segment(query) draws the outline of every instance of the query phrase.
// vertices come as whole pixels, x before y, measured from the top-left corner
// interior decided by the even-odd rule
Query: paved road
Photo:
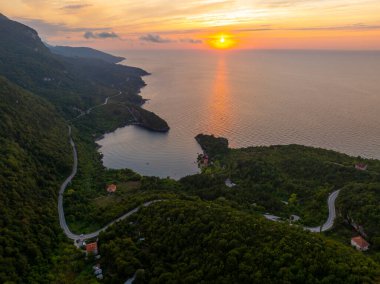
[[[59,191],[58,204],[58,208],[60,225],[67,237],[74,240],[81,238],[82,239],[87,239],[95,237],[99,235],[99,233],[107,229],[109,226],[134,214],[142,207],[146,207],[154,203],[162,201],[163,200],[155,200],[143,203],[142,205],[126,213],[120,217],[111,222],[102,228],[94,232],[86,234],[80,235],[72,233],[69,228],[66,222],[63,205],[63,195],[66,188],[71,182],[75,176],[77,172],[78,163],[77,152],[76,147],[71,135],[71,126],[69,126],[69,131],[70,143],[72,147],[73,151],[73,156],[74,160],[73,165],[72,172],[62,184]]]
[[[103,103],[90,108],[89,109],[85,111],[81,111],[81,112],[78,116],[68,121],[71,122],[72,122],[78,119],[83,116],[87,115],[88,114],[94,109],[105,105],[108,104],[109,99],[114,98],[112,97],[120,96],[122,93],[120,90],[119,93],[115,95],[107,97]]]
[[[77,152],[76,147],[71,135],[71,126],[68,126],[69,130],[70,143],[72,147],[73,151],[73,165],[72,172],[62,184],[59,191],[58,204],[58,209],[60,225],[61,227],[64,231],[68,238],[73,239],[77,239],[78,235],[73,234],[69,229],[66,222],[64,213],[63,204],[63,195],[66,188],[69,183],[71,183],[72,179],[73,179],[77,172],[78,159],[77,158]]]
[[[327,201],[328,205],[329,213],[328,217],[326,221],[322,226],[312,227],[304,227],[305,229],[310,231],[313,232],[321,232],[329,230],[333,227],[335,218],[336,218],[336,213],[335,202],[337,197],[338,197],[340,190],[336,190],[330,194]]]
[[[304,229],[313,232],[321,232],[329,230],[333,227],[335,218],[336,218],[336,213],[335,202],[337,197],[338,197],[340,190],[336,190],[330,194],[327,201],[328,205],[329,213],[328,217],[326,221],[322,226],[312,227],[304,227]],[[281,217],[269,214],[264,214],[264,217],[269,220],[274,221],[281,221]]]
[[[72,131],[71,126],[68,126],[69,141],[73,151],[73,165],[71,173],[62,184],[59,191],[58,202],[58,207],[59,219],[60,225],[67,237],[71,239],[76,240],[80,238],[83,239],[87,239],[95,237],[99,235],[99,233],[105,230],[110,226],[115,223],[128,217],[137,212],[142,207],[146,207],[156,202],[163,201],[161,200],[155,200],[143,203],[142,205],[126,213],[120,217],[111,222],[104,227],[94,232],[87,234],[79,235],[71,232],[67,224],[65,217],[63,205],[63,195],[65,190],[75,176],[77,172],[78,164],[78,157],[76,147],[74,142],[72,138]],[[96,107],[91,108],[83,114],[81,114],[76,118],[87,114]],[[107,97],[104,103],[98,106],[107,104],[110,97]],[[117,95],[111,97],[117,96],[121,94],[121,92]]]

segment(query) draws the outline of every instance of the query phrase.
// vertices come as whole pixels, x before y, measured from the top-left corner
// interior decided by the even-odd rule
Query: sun
[[[216,49],[227,49],[231,48],[235,46],[237,42],[233,35],[225,33],[218,33],[220,34],[216,34],[209,37],[208,44],[212,47]]]

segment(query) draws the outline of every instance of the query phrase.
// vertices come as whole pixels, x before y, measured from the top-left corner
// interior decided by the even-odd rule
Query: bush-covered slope
[[[351,184],[343,188],[337,202],[337,207],[342,217],[353,227],[370,241],[372,246],[370,250],[380,251],[380,183],[375,183],[371,184]],[[380,261],[380,252],[377,257]]]
[[[133,216],[108,230],[100,236],[100,252],[102,256],[102,263],[106,277],[106,283],[121,283],[136,273],[137,278],[135,283],[347,283],[368,283],[379,279],[379,267],[370,259],[352,249],[318,235],[306,232],[299,229],[272,222],[213,203],[206,203],[199,201],[162,201],[143,209]]]
[[[49,263],[51,255],[56,252],[60,231],[57,214],[56,202],[59,185],[65,174],[70,171],[72,155],[67,136],[67,127],[63,120],[57,115],[55,109],[48,103],[42,99],[35,96],[10,83],[0,76],[0,221],[0,284],[10,280],[18,283],[32,281],[38,282],[46,278],[46,268]]]

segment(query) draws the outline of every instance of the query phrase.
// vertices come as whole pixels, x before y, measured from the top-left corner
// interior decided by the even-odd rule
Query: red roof
[[[97,251],[98,247],[97,249],[97,242],[92,242],[94,243],[90,243],[86,245],[86,251],[88,252],[92,252]]]
[[[354,242],[360,247],[363,248],[365,248],[369,246],[369,243],[364,239],[360,236],[358,236],[353,238],[350,240]]]
[[[110,192],[115,192],[117,188],[115,184],[111,184],[107,186],[107,191]]]
[[[356,164],[357,169],[358,168],[362,168],[363,169],[367,168],[367,165],[363,163],[360,163]]]

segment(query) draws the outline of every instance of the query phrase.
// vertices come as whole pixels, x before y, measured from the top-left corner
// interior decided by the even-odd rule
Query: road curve
[[[66,221],[64,213],[63,202],[63,195],[65,190],[67,186],[72,180],[75,176],[77,172],[78,163],[77,152],[76,147],[71,135],[71,126],[69,126],[69,133],[70,143],[72,147],[73,151],[73,156],[74,160],[73,165],[72,172],[62,184],[59,191],[58,202],[58,207],[59,219],[60,225],[64,232],[67,237],[73,240],[82,239],[88,239],[93,238],[99,235],[99,233],[105,230],[110,226],[117,222],[126,218],[138,212],[141,207],[146,207],[154,203],[158,202],[163,200],[155,200],[143,203],[143,204],[128,212],[111,222],[102,228],[94,232],[80,235],[72,233],[69,228]]]
[[[66,221],[64,213],[63,204],[63,195],[66,188],[69,183],[71,183],[72,179],[73,179],[77,172],[78,161],[77,156],[77,152],[76,147],[71,135],[71,126],[68,126],[69,130],[69,134],[70,144],[72,146],[73,152],[73,166],[71,174],[70,174],[62,184],[59,191],[58,202],[58,206],[59,220],[61,228],[63,229],[67,237],[71,239],[77,239],[80,237],[77,235],[72,233],[68,227]]]
[[[313,232],[321,232],[329,230],[333,227],[335,218],[336,218],[336,213],[335,202],[340,192],[340,189],[335,191],[330,194],[327,201],[328,205],[329,213],[328,217],[326,221],[322,226],[312,227],[304,227],[305,229],[310,231]]]
[[[99,233],[105,230],[110,226],[117,222],[126,218],[132,215],[138,211],[141,207],[146,207],[156,202],[163,201],[161,200],[155,200],[143,203],[143,204],[128,212],[111,222],[102,228],[96,231],[91,233],[78,235],[70,231],[66,221],[64,212],[63,203],[63,197],[65,190],[75,176],[77,172],[78,164],[78,159],[77,150],[73,139],[72,138],[72,129],[70,125],[68,127],[69,141],[73,151],[73,165],[71,173],[62,184],[59,191],[58,202],[58,209],[60,226],[66,235],[69,239],[76,240],[80,238],[84,240],[85,239],[93,238],[99,235]],[[88,114],[93,109],[98,106],[95,106],[84,113],[80,114],[77,118],[84,115]],[[119,94],[111,97],[107,97],[104,103],[99,106],[107,104],[109,99],[116,96],[121,95],[120,91]]]
[[[80,111],[81,113],[77,116],[70,120],[67,121],[69,122],[73,122],[81,117],[86,115],[88,114],[94,109],[108,104],[109,99],[116,97],[121,95],[122,93],[120,90],[119,93],[115,95],[106,97],[104,102],[100,104],[90,108],[85,111]]]
[[[329,230],[333,227],[336,216],[336,212],[335,203],[336,199],[339,195],[340,189],[335,191],[330,194],[327,200],[328,205],[329,213],[328,217],[326,221],[322,226],[312,227],[303,227],[304,229],[309,231],[312,232],[316,232],[316,233],[325,231]],[[280,217],[273,215],[266,213],[268,214],[264,214],[264,217],[269,220],[274,221],[281,221],[281,217]]]

